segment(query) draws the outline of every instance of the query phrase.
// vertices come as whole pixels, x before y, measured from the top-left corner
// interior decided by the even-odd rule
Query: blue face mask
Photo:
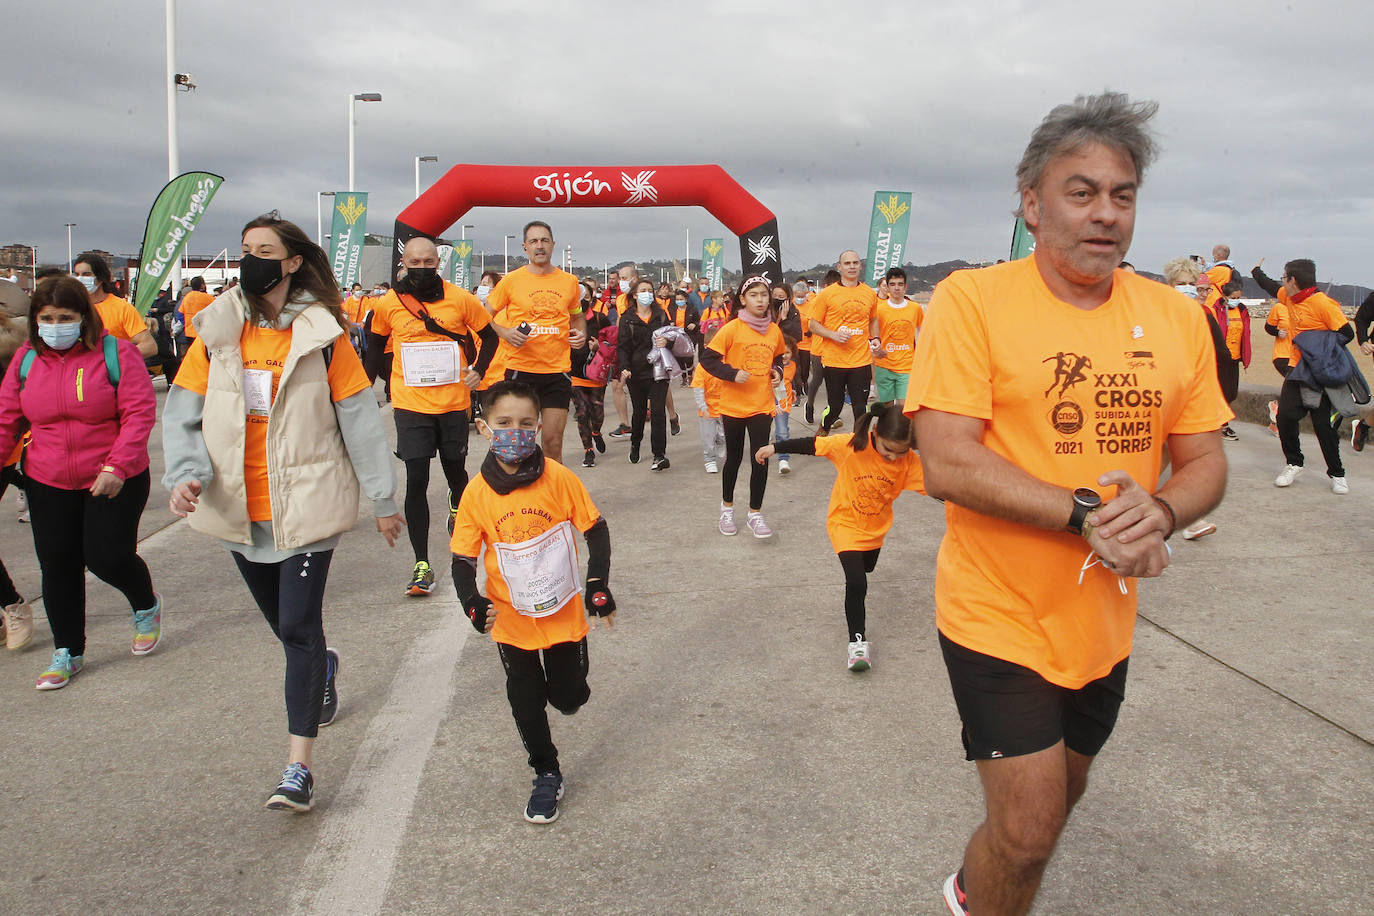
[[[532,455],[538,446],[539,429],[504,428],[502,429],[492,429],[491,450],[500,460],[510,464],[519,464]]]
[[[39,337],[47,346],[55,350],[64,351],[73,347],[80,337],[82,326],[80,321],[75,322],[39,323],[38,328]]]
[[[636,296],[637,303],[642,306],[649,306],[655,301],[654,293],[645,291],[646,292],[639,292]]]

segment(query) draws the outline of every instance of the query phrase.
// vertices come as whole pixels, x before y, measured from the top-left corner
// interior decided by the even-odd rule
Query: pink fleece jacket
[[[24,473],[41,484],[70,490],[90,488],[104,465],[113,467],[115,475],[125,480],[149,468],[148,441],[155,422],[156,399],[144,361],[133,344],[121,340],[118,344],[120,379],[117,392],[111,385],[101,349],[91,350],[79,342],[65,353],[41,345],[21,392],[18,371],[31,345],[25,341],[13,356],[0,387],[0,455],[9,455],[27,428],[32,430],[32,440],[24,456]]]

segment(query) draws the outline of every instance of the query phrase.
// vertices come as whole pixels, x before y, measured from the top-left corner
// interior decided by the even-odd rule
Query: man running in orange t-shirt
[[[821,434],[825,435],[835,427],[847,394],[855,421],[867,410],[867,402],[872,380],[873,356],[869,345],[878,335],[877,298],[874,289],[859,281],[863,261],[855,250],[845,250],[840,256],[836,266],[841,281],[822,290],[811,303],[812,360],[818,357],[822,362],[828,403],[821,418]]]
[[[1138,185],[1156,147],[1146,124],[1158,106],[1109,92],[1056,107],[1037,128],[1016,172],[1022,212],[1036,243],[1033,256],[987,268],[955,272],[938,286],[916,349],[905,407],[914,417],[928,495],[946,500],[947,530],[937,561],[935,597],[939,638],[963,727],[966,756],[977,763],[987,818],[970,839],[960,869],[944,883],[950,913],[1026,913],[1069,814],[1085,790],[1089,767],[1111,733],[1122,698],[1136,612],[1135,578],[1159,575],[1170,561],[1164,538],[1216,506],[1224,493],[1227,467],[1219,429],[1231,417],[1219,388],[1207,319],[1189,298],[1119,267],[1132,239]],[[1163,487],[1157,482],[1166,443],[1174,469]]]

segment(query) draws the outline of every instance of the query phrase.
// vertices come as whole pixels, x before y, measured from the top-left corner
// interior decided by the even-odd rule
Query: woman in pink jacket
[[[148,442],[155,420],[155,396],[142,358],[132,344],[107,335],[82,285],[71,277],[51,277],[39,283],[30,302],[28,341],[14,354],[0,388],[0,454],[9,454],[27,428],[33,433],[23,461],[36,553],[40,564],[43,598],[55,646],[52,662],[35,684],[41,690],[62,688],[83,666],[85,646],[85,569],[121,591],[131,604],[135,632],[132,652],[139,656],[150,652],[160,643],[161,600],[154,592],[147,566],[137,553],[137,529],[150,489]]]

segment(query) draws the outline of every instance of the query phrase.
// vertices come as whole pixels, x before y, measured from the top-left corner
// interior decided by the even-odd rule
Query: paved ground
[[[45,624],[28,651],[0,654],[7,806],[0,822],[0,908],[9,913],[736,913],[943,912],[938,890],[980,817],[974,768],[965,762],[933,628],[932,571],[944,519],[937,503],[907,494],[869,590],[875,670],[859,677],[845,672],[840,570],[824,536],[822,517],[832,473],[828,461],[798,457],[791,477],[771,480],[765,507],[778,536],[766,542],[714,532],[719,479],[701,472],[694,419],[685,411],[668,473],[626,464],[623,441],[583,476],[611,525],[620,625],[591,635],[592,702],[574,718],[554,721],[569,788],[558,823],[534,828],[518,816],[530,785],[494,648],[459,616],[448,583],[430,600],[400,598],[410,563],[404,548],[389,552],[365,519],[337,551],[327,601],[328,638],[342,653],[342,714],[317,745],[318,809],[299,818],[261,809],[285,759],[281,654],[223,551],[166,514],[166,492],[154,486],[141,549],[168,604],[165,644],[151,657],[131,657],[128,610],[106,585],[90,586],[88,669],[64,691],[39,693],[31,686],[52,648]],[[1175,566],[1145,587],[1126,707],[1045,881],[1038,912],[1059,914],[1368,913],[1374,858],[1374,623],[1361,569],[1367,562],[1374,456],[1348,454],[1351,495],[1333,497],[1317,464],[1289,491],[1271,486],[1282,457],[1266,430],[1241,423],[1218,535],[1176,546]],[[0,507],[0,551],[26,596],[39,591],[30,541],[8,498]],[[442,556],[441,498],[436,486],[433,547]]]

